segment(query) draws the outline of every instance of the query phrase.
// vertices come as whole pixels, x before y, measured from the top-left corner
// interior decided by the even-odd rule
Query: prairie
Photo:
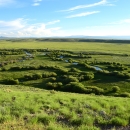
[[[41,129],[54,130],[63,129],[67,130],[71,129],[78,130],[105,130],[112,129],[121,130],[129,129],[130,121],[130,104],[129,106],[130,98],[130,44],[122,41],[102,41],[81,41],[73,39],[56,40],[46,39],[6,39],[4,40],[0,40],[0,93],[0,122],[1,124],[0,129],[17,129],[43,130]]]

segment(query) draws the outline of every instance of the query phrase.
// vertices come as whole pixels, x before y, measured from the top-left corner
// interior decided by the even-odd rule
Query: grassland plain
[[[26,39],[28,40],[23,40],[19,41],[15,40],[0,40],[0,49],[19,49],[23,48],[30,49],[39,49],[44,48],[63,50],[80,51],[91,51],[102,52],[115,53],[119,53],[130,54],[129,48],[130,50],[130,44],[126,43],[108,43],[92,42],[53,42],[39,41],[35,41],[35,39],[30,40]]]
[[[23,86],[17,85],[0,85],[0,124],[1,122],[0,129],[3,130],[71,130],[106,130],[110,129],[117,130],[129,130],[130,118],[130,98],[117,98],[113,97],[89,95],[81,94],[68,93],[60,92],[52,90],[49,91],[32,87]]]
[[[92,42],[78,42],[74,41],[54,42],[32,39],[12,39],[10,40],[0,40],[0,97],[0,122],[1,124],[0,129],[8,130],[12,129],[21,130],[39,130],[65,130],[73,129],[76,130],[108,130],[112,129],[121,130],[129,130],[130,120],[130,104],[129,106],[130,98],[130,87],[130,43],[114,43]],[[95,67],[96,67],[102,70],[96,70]],[[62,92],[66,90],[66,93]],[[72,92],[74,93],[67,93]]]

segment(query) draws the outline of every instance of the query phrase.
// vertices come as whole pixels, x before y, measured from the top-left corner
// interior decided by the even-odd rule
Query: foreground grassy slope
[[[7,130],[13,129],[14,130],[70,130],[68,129],[77,130],[101,130],[99,129],[105,130],[114,128],[118,130],[128,128],[129,130],[130,118],[130,103],[129,105],[130,99],[128,98],[119,98],[99,96],[79,94],[69,93],[57,92],[52,90],[50,91],[43,90],[30,87],[18,86],[11,86],[0,85],[0,129]]]

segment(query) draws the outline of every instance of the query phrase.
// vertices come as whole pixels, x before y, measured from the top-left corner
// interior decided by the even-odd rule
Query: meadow
[[[106,130],[110,129],[115,130],[121,130],[125,129],[129,130],[130,126],[129,127],[130,121],[130,98],[120,98],[101,96],[96,96],[92,94],[91,95],[59,92],[52,90],[49,91],[32,87],[15,85],[14,86],[8,85],[0,85],[0,128],[2,130]]]
[[[108,41],[106,41],[110,44],[104,44],[104,42],[96,42],[96,40],[94,40],[90,42],[79,42],[79,40],[71,39],[65,40],[67,41],[62,40],[62,39],[58,41],[58,39],[54,40],[54,41],[43,39],[39,40],[35,39],[11,39],[9,40],[0,40],[0,49],[22,49],[20,48],[27,49],[37,49],[46,48],[58,50],[63,50],[80,51],[91,51],[102,52],[119,53],[130,54],[129,47],[130,49],[130,44],[128,43],[122,43],[125,41],[123,41],[119,43],[112,43]]]
[[[0,129],[20,129],[41,130],[45,129],[50,130],[70,129],[79,130],[104,130],[113,129],[121,130],[129,129],[130,121],[129,109],[130,95],[130,46],[129,42],[121,41],[99,41],[94,40],[86,41],[78,39],[38,39],[2,39],[0,42],[0,88],[1,92],[0,105],[0,110],[1,114],[0,119],[1,124]]]

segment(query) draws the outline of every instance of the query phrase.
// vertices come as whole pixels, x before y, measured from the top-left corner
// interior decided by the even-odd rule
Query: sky
[[[9,37],[43,37],[66,36],[77,36],[81,35],[88,36],[130,36],[130,0],[0,0],[0,36]]]

